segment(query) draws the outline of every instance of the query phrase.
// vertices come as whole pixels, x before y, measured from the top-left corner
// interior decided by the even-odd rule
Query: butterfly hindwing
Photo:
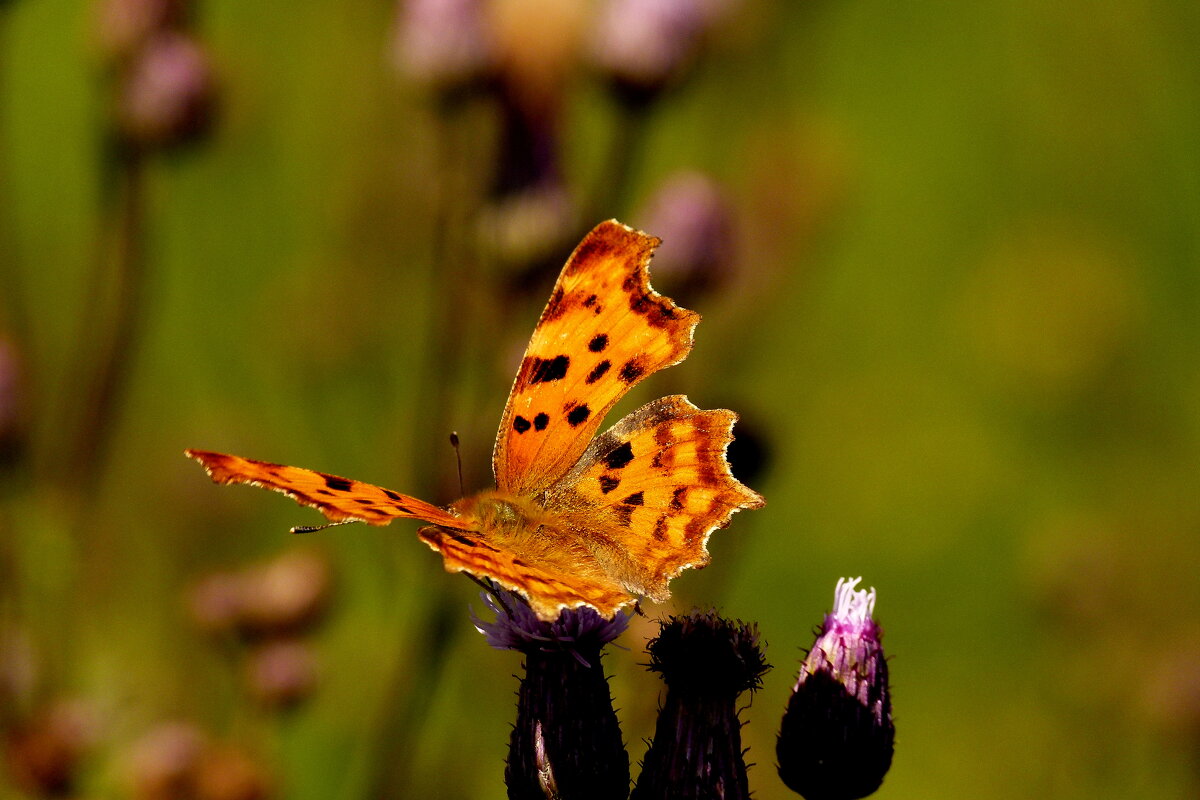
[[[608,411],[629,389],[650,374],[683,360],[691,349],[693,330],[700,317],[650,289],[647,267],[658,239],[610,220],[593,229],[571,255],[560,276],[528,346],[505,409],[495,447],[493,465],[498,488],[522,496],[551,486],[576,464]]]
[[[667,582],[686,568],[703,566],[710,559],[705,545],[711,532],[726,525],[736,510],[763,506],[762,498],[732,476],[726,456],[737,414],[726,410],[701,410],[682,396],[668,396],[635,410],[593,441],[575,467],[548,493],[547,508],[563,508],[566,515],[577,514],[576,508],[606,530],[622,532],[617,538],[628,552],[629,562],[638,565],[640,576],[627,576],[627,581],[652,598],[661,599],[667,595]]]
[[[446,570],[450,572],[467,572],[475,576],[489,578],[505,588],[521,593],[541,619],[553,621],[564,608],[574,608],[584,605],[590,606],[606,617],[611,617],[620,607],[634,601],[634,597],[610,581],[597,581],[580,575],[530,563],[511,551],[493,545],[477,534],[427,526],[418,530],[418,537],[443,557]]]
[[[186,450],[186,455],[202,464],[214,482],[221,484],[241,483],[279,491],[302,505],[314,507],[332,521],[358,520],[374,525],[385,525],[397,518],[413,518],[452,528],[469,528],[469,522],[422,500],[373,485],[311,470],[201,450]]]

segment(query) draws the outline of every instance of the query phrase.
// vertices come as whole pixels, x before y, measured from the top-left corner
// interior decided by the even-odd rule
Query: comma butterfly
[[[185,451],[218,483],[244,483],[280,491],[301,504],[317,508],[330,520],[385,525],[397,518],[415,518],[432,524],[417,530],[419,538],[443,556],[447,571],[470,573],[522,594],[542,620],[553,621],[563,609],[589,605],[607,618],[640,595],[660,602],[669,597],[668,582],[683,570],[708,563],[707,538],[739,509],[762,507],[764,499],[734,478],[725,455],[737,414],[727,410],[700,410],[681,395],[667,396],[636,409],[599,436],[595,434],[606,413],[640,380],[687,357],[699,315],[656,293],[649,285],[647,268],[658,239],[610,220],[590,231],[568,259],[530,341],[505,408],[492,458],[497,488],[477,493],[442,508],[388,489],[319,472],[198,450]]]

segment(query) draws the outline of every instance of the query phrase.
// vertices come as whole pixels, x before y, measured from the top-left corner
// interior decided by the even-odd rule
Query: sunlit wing
[[[573,572],[538,566],[527,562],[514,553],[493,546],[476,534],[430,526],[418,529],[418,537],[434,550],[442,554],[448,572],[465,572],[480,577],[489,578],[504,587],[521,593],[542,620],[554,621],[563,609],[586,605],[595,608],[602,616],[611,617],[623,606],[633,603],[637,598],[612,583],[590,579]]]
[[[647,268],[658,239],[613,221],[601,223],[585,237],[564,266],[523,359],[502,418],[492,463],[499,488],[520,496],[550,487],[575,465],[607,413],[630,388],[652,373],[683,360],[692,348],[692,332],[700,317],[650,289]]]
[[[357,520],[374,525],[385,525],[398,518],[419,519],[449,528],[469,529],[471,523],[427,502],[377,486],[315,471],[201,450],[186,450],[185,454],[201,463],[214,482],[221,484],[247,484],[281,492],[302,505],[316,508],[331,521]]]
[[[762,507],[764,500],[732,476],[725,452],[733,438],[732,428],[738,416],[729,410],[701,410],[682,396],[668,396],[635,410],[593,441],[573,470],[548,492],[546,507],[566,514],[579,513],[603,526],[608,537],[616,540],[641,569],[639,591],[657,600],[667,596],[667,582],[686,568],[704,566],[709,560],[706,543],[713,530],[726,526],[736,510]]]

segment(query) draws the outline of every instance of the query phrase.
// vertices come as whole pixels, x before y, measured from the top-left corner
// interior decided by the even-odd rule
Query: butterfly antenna
[[[358,521],[351,518],[330,522],[322,525],[314,526],[298,526],[291,528],[290,533],[295,534],[305,534],[318,532],[329,528],[343,525]]]
[[[450,442],[455,451],[457,466],[458,479],[460,486],[460,495],[464,496],[466,495],[463,477],[462,463],[459,438],[457,432],[453,431],[450,434]]]

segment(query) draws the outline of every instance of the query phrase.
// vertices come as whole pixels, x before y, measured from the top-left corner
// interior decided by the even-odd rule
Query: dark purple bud
[[[739,694],[757,688],[768,668],[755,626],[719,617],[715,611],[695,612],[683,617],[672,617],[662,624],[659,636],[650,642],[651,669],[660,673],[667,686],[667,695],[657,720],[656,731],[630,800],[698,800],[719,797],[731,800],[749,798],[747,772],[740,735],[741,726],[736,705]]]
[[[726,5],[722,0],[607,0],[600,9],[591,44],[592,61],[608,78],[621,95],[630,100],[639,101],[648,99],[679,79],[697,56],[704,37]]]
[[[494,596],[483,594],[485,603],[496,613],[496,621],[489,623],[472,616],[477,627],[492,647],[518,650],[525,655],[525,673],[518,692],[518,716],[511,735],[505,778],[510,800],[582,799],[624,800],[629,789],[629,764],[601,662],[601,649],[627,628],[629,616],[621,613],[608,620],[589,607],[564,610],[553,624],[541,621],[521,597],[499,589]]]
[[[656,286],[671,296],[681,298],[694,297],[728,282],[734,265],[735,255],[732,209],[721,188],[712,178],[700,172],[688,171],[670,176],[655,193],[638,219],[638,227],[654,232],[663,242],[656,251],[652,269]]]
[[[404,0],[399,4],[394,43],[394,59],[397,66],[407,77],[435,88],[452,89],[469,85],[488,75],[494,67],[495,53],[487,23],[484,5],[480,0]]]
[[[801,664],[800,672],[783,720],[777,743],[779,774],[785,784],[808,800],[856,800],[877,791],[893,760],[894,734],[886,661],[880,643],[881,631],[872,618],[876,591],[855,590],[860,579],[838,581],[833,613],[827,615],[817,640]]]
[[[208,58],[199,44],[185,34],[169,32],[152,37],[138,52],[120,78],[116,112],[120,132],[130,143],[143,147],[167,146],[192,140],[205,134],[211,127],[215,97],[214,78]]]

